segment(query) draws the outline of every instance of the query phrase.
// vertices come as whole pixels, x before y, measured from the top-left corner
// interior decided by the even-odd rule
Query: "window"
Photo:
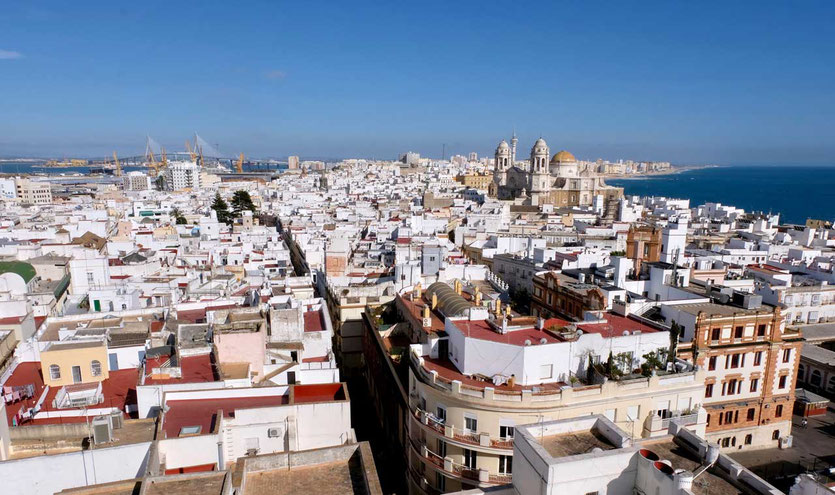
[[[802,363],[798,365],[797,378],[799,381],[803,381],[805,377],[805,367]]]
[[[713,393],[713,384],[711,383],[709,384],[707,384],[705,390],[705,397],[708,398],[712,397]]]
[[[446,490],[445,483],[446,477],[440,472],[436,472],[436,487],[439,491],[443,492]]]
[[[87,272],[87,283],[89,284],[93,284],[94,282],[94,274],[91,272]]]
[[[512,474],[512,462],[513,456],[501,455],[499,457],[499,473],[504,474]]]
[[[766,335],[766,324],[760,324],[757,329],[757,336],[761,337]]]
[[[740,354],[733,354],[731,357],[731,363],[730,367],[733,368],[738,368],[740,364]]]
[[[737,385],[738,381],[736,379],[732,379],[727,382],[726,396],[727,395],[735,395],[737,392]]]
[[[442,405],[441,407],[440,405],[436,407],[436,416],[439,421],[439,422],[444,423],[446,419],[446,410]]]
[[[791,353],[791,349],[784,349],[783,354],[783,363],[787,363],[790,361]]]
[[[753,421],[755,418],[755,409],[753,408],[749,408],[747,412],[747,421]]]
[[[477,419],[473,416],[465,415],[465,429],[471,432],[476,432],[477,428]]]
[[[721,333],[721,329],[719,328],[713,328],[711,332],[711,340],[714,341],[718,341],[720,338]]]
[[[758,388],[758,380],[757,378],[753,378],[752,380],[751,378],[750,392],[757,392]]]
[[[778,430],[774,430],[772,434],[772,440],[778,440],[780,435],[780,431]]]
[[[743,326],[736,326],[734,332],[734,338],[737,339],[741,339],[743,336]]]
[[[72,373],[73,383],[81,383],[82,381],[81,367],[79,366],[72,366],[71,371]]]
[[[540,366],[540,379],[548,379],[552,378],[553,371],[553,365],[551,364],[545,364]]]
[[[734,423],[733,422],[733,411],[728,411],[724,413],[725,417],[724,419],[726,424]]]
[[[93,360],[91,363],[91,374],[94,378],[95,377],[101,376],[102,372],[101,362],[97,360]]]
[[[514,427],[512,426],[500,426],[499,433],[500,438],[505,439],[512,439],[514,435]]]
[[[709,359],[708,364],[708,370],[712,370],[711,371],[716,369],[716,365],[717,357],[712,355]]]
[[[61,377],[60,367],[55,364],[49,365],[50,377],[53,380],[59,380]]]
[[[811,385],[818,387],[821,385],[822,379],[821,373],[818,369],[814,369],[811,374],[810,381]]]
[[[782,375],[779,379],[779,384],[778,388],[782,389],[786,387],[787,377],[786,375]]]
[[[783,413],[783,405],[777,405],[775,411],[775,416],[778,417],[782,417]]]
[[[721,440],[721,446],[724,447],[729,447],[730,445],[730,437],[726,437]]]
[[[446,442],[443,440],[439,438],[438,440],[437,438],[437,455],[442,458],[446,457]]]
[[[762,351],[757,351],[754,355],[754,365],[757,366],[761,365],[762,357]]]
[[[472,469],[476,469],[477,455],[476,451],[473,451],[468,449],[464,449],[464,464],[467,468]]]
[[[751,445],[752,443],[752,434],[748,434],[745,436],[744,443],[746,445]]]

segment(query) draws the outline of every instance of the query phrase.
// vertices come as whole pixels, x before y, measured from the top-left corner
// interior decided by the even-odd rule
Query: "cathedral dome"
[[[502,140],[498,146],[496,151],[498,152],[500,151],[509,150],[510,149],[508,143],[504,140]]]
[[[552,164],[569,163],[575,162],[577,161],[573,154],[565,150],[562,150],[552,156],[551,162]]]

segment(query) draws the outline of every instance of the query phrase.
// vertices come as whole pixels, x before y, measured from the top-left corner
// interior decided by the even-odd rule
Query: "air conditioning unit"
[[[92,421],[93,442],[96,444],[108,443],[112,441],[112,427],[110,418],[107,416],[96,416]]]
[[[123,428],[124,424],[124,417],[121,411],[116,411],[111,414],[110,417],[111,426],[113,430]]]
[[[793,436],[791,435],[786,435],[788,436],[781,437],[779,440],[779,447],[780,449],[791,448],[793,443]]]
[[[283,436],[283,428],[279,427],[274,427],[276,428],[269,428],[267,434],[268,432],[268,438],[279,438]]]

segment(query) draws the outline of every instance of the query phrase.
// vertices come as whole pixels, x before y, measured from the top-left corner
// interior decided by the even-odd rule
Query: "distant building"
[[[52,199],[50,183],[33,181],[27,178],[15,178],[16,194],[19,201],[23,203],[36,204],[52,204]]]
[[[145,173],[137,171],[132,171],[122,177],[123,181],[123,187],[125,191],[139,191],[148,190],[152,188],[151,178]]]
[[[289,156],[288,159],[288,169],[292,170],[296,170],[299,169],[300,163],[299,156]]]
[[[200,168],[196,163],[190,162],[173,162],[168,165],[165,170],[165,181],[166,189],[173,191],[189,188],[194,189],[199,189],[201,185],[201,172]]]

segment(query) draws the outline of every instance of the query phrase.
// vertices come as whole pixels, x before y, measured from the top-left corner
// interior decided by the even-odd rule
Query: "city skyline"
[[[515,128],[522,148],[529,148],[538,135],[584,159],[667,160],[676,163],[832,164],[835,150],[826,132],[835,110],[830,83],[835,70],[828,62],[835,46],[835,37],[828,27],[835,10],[830,4],[811,4],[802,10],[778,3],[669,7],[663,4],[643,4],[639,7],[537,4],[515,9],[471,3],[388,6],[318,4],[318,8],[280,3],[252,3],[246,7],[212,5],[197,7],[148,2],[127,9],[96,2],[79,7],[47,2],[38,6],[9,6],[0,18],[0,95],[0,155],[95,156],[142,151],[145,134],[177,148],[195,129],[236,155],[392,158],[408,149],[439,158],[445,142],[447,155],[475,151],[484,156]]]

